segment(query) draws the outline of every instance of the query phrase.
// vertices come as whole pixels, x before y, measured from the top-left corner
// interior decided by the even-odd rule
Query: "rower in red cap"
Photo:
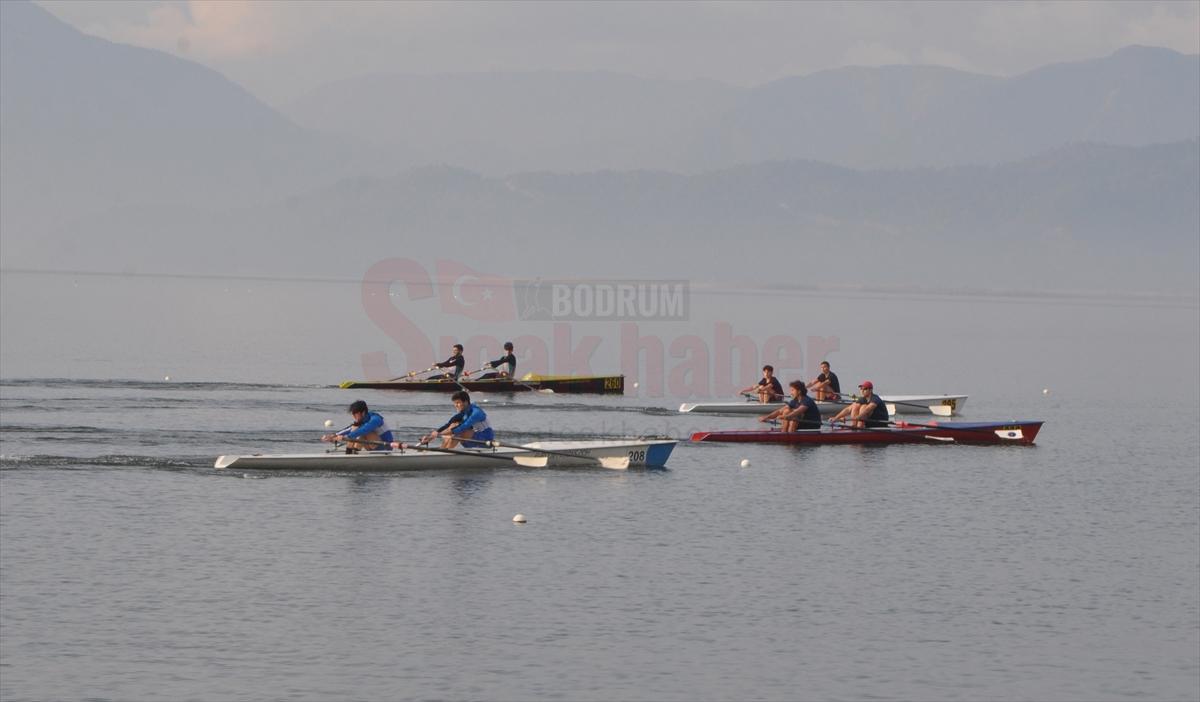
[[[889,415],[886,405],[879,396],[874,393],[872,381],[867,380],[858,385],[862,395],[855,398],[854,402],[842,409],[830,422],[844,421],[848,416],[850,425],[857,428],[870,427],[884,427],[889,425]]]

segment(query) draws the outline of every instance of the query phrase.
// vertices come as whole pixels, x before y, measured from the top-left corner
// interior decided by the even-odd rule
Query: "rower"
[[[831,421],[833,422],[844,421],[847,416],[851,425],[857,428],[870,427],[885,427],[889,425],[889,413],[886,405],[880,397],[874,393],[872,381],[866,380],[858,386],[862,395],[855,398],[853,402],[841,410]]]
[[[471,403],[469,395],[466,391],[458,391],[453,394],[451,398],[457,413],[439,428],[433,430],[421,439],[420,444],[426,444],[439,436],[443,437],[442,448],[453,448],[462,443],[463,448],[482,448],[495,439],[486,414],[479,406]],[[405,444],[393,442],[390,447],[400,449],[405,448]]]
[[[778,378],[774,377],[774,369],[770,364],[762,366],[763,377],[757,384],[747,387],[739,392],[743,395],[749,395],[753,393],[757,394],[760,402],[764,403],[782,400],[784,395],[782,386]]]
[[[445,378],[456,382],[462,373],[465,365],[465,359],[463,355],[463,346],[460,344],[454,344],[452,348],[452,355],[446,360],[433,366],[435,368],[451,368],[454,370],[443,373]]]
[[[808,384],[807,388],[812,391],[814,399],[820,401],[830,401],[837,400],[840,393],[840,383],[837,375],[830,370],[830,365],[828,361],[822,361],[820,364],[820,374],[812,381]]]
[[[507,354],[496,360],[490,362],[484,367],[494,369],[502,365],[507,366],[495,373],[487,373],[479,377],[479,379],[506,378],[511,378],[515,377],[515,371],[517,360],[513,352],[514,346],[511,341],[506,341],[503,346]]]
[[[388,443],[393,441],[393,432],[379,413],[370,411],[365,401],[357,400],[350,405],[349,410],[354,422],[348,427],[336,433],[322,436],[322,441],[335,442],[346,441],[346,453],[354,453],[361,449],[376,450],[388,450]]]
[[[803,381],[797,380],[789,383],[790,399],[785,400],[785,405],[760,418],[760,423],[778,419],[781,423],[781,432],[793,432],[802,429],[821,429],[821,413],[817,404],[807,393],[807,389]]]

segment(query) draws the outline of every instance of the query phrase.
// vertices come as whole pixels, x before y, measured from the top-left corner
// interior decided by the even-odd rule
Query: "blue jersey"
[[[827,374],[823,373],[819,375],[816,380],[819,382],[823,382],[828,381],[830,384],[830,389],[835,393],[840,393],[840,382],[836,374],[831,371]]]
[[[885,426],[888,422],[890,418],[886,404],[878,395],[873,392],[871,398],[861,397],[856,398],[856,403],[864,405],[874,403],[874,407],[871,414],[867,419],[870,423],[867,426]]]
[[[474,433],[471,439],[464,441],[463,446],[474,448],[485,446],[483,442],[494,440],[494,435],[486,414],[482,409],[472,402],[462,411],[456,414],[436,431],[443,431],[452,425],[457,424],[450,432],[456,436],[472,429]]]
[[[799,422],[799,428],[820,428],[822,420],[821,412],[816,402],[810,397],[806,395],[800,398],[800,401],[806,408]]]
[[[373,433],[377,434],[381,442],[389,443],[395,440],[392,431],[380,414],[375,412],[368,412],[362,424],[350,427],[336,434],[345,439],[351,440],[363,437]]]
[[[805,395],[797,399],[788,399],[784,401],[790,410],[795,410],[802,406],[805,407],[805,411],[798,419],[798,428],[803,429],[820,428],[822,419],[820,410],[816,402],[811,398]]]
[[[769,381],[764,377],[758,382],[759,390],[760,392],[768,386],[771,393],[775,395],[782,395],[784,394],[782,385],[777,377],[772,376]]]

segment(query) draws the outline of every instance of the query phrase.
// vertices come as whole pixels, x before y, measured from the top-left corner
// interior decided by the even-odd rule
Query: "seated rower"
[[[495,369],[500,366],[504,365],[505,367],[494,373],[487,373],[479,377],[479,379],[514,378],[517,360],[513,352],[514,347],[512,341],[504,342],[503,348],[506,352],[506,355],[485,365],[484,367]]]
[[[353,423],[348,427],[336,433],[322,436],[322,441],[335,442],[345,441],[348,454],[362,449],[373,450],[387,450],[389,443],[393,441],[393,432],[379,413],[369,411],[366,401],[358,400],[350,405],[349,412],[353,418]]]
[[[889,425],[889,415],[887,407],[883,400],[874,393],[872,381],[867,380],[858,386],[863,395],[855,398],[854,402],[842,409],[831,421],[833,422],[844,421],[848,418],[850,425],[856,428],[871,427],[885,427]]]
[[[819,429],[821,425],[821,412],[815,401],[808,396],[806,387],[803,381],[796,380],[789,383],[790,399],[785,400],[785,406],[777,409],[766,415],[760,417],[760,422],[767,422],[773,420],[780,420],[782,432],[793,432],[802,429]]]
[[[830,365],[827,360],[820,363],[820,373],[817,378],[810,382],[807,387],[812,393],[814,399],[818,401],[830,401],[837,400],[840,393],[840,383],[837,375],[830,370]]]
[[[779,401],[783,399],[784,395],[782,386],[779,380],[773,375],[774,371],[773,366],[769,365],[764,365],[762,370],[763,374],[763,378],[756,384],[748,387],[740,391],[740,394],[745,395],[757,394],[759,401],[763,403]]]
[[[463,346],[460,344],[454,344],[452,348],[452,354],[448,359],[433,366],[435,368],[444,368],[449,369],[444,373],[443,378],[453,381],[457,381],[462,373],[465,365],[465,359],[463,355]]]
[[[472,403],[466,391],[457,391],[451,397],[457,413],[443,425],[421,439],[420,444],[428,443],[441,435],[443,439],[442,448],[455,448],[461,443],[464,448],[482,448],[495,439],[486,414],[479,406]],[[391,448],[405,448],[405,444],[394,442]]]

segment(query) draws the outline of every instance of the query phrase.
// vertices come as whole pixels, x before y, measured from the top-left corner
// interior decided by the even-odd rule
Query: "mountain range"
[[[492,175],[528,170],[566,171],[651,169],[696,172],[770,160],[814,160],[860,169],[937,167],[1017,161],[1068,143],[1093,142],[1138,146],[1200,137],[1200,58],[1158,48],[1131,46],[1099,59],[1051,65],[1011,78],[999,78],[933,66],[849,67],[782,79],[748,89],[706,81],[649,80],[608,73],[508,73],[424,76],[366,75],[326,85],[283,107],[296,123],[329,133],[358,136],[379,144],[402,146],[434,162],[445,162]]]
[[[4,266],[194,272],[359,275],[373,262],[389,256],[446,256],[513,275],[699,276],[783,280],[874,280],[965,285],[993,279],[1005,286],[1196,287],[1200,207],[1200,57],[1134,46],[1100,59],[1049,66],[1009,79],[933,67],[840,68],[745,89],[708,81],[660,81],[607,73],[546,73],[360,77],[325,86],[279,110],[210,69],[165,53],[112,43],[80,33],[30,2],[0,2],[0,245]]]

